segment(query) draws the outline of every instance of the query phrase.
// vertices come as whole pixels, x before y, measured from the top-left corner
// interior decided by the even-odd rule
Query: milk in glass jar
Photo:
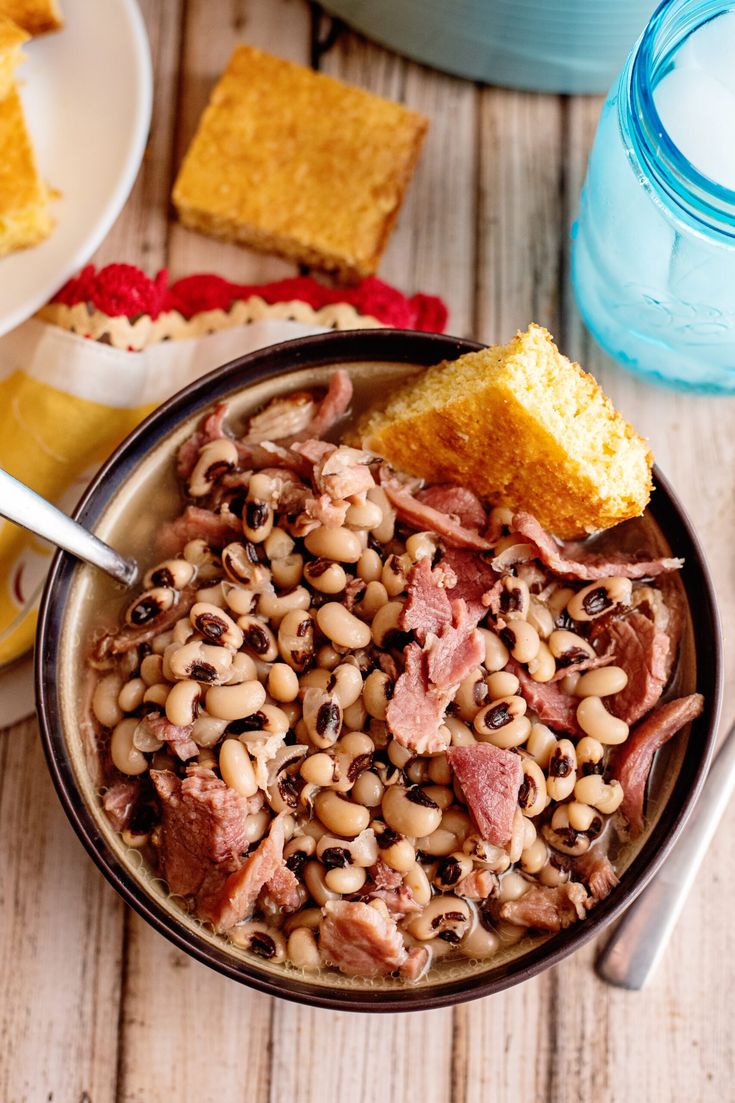
[[[604,104],[581,198],[579,217],[573,229],[573,280],[578,304],[591,333],[614,358],[642,375],[695,390],[735,392],[735,0],[665,0],[655,13]]]

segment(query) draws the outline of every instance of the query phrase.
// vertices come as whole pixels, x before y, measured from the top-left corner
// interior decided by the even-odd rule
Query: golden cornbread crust
[[[182,222],[192,229],[353,277],[375,273],[408,185],[428,122],[405,107],[245,45],[235,49],[225,72],[213,91],[175,183],[172,198]]]
[[[0,15],[9,18],[31,35],[37,35],[63,27],[63,19],[61,9],[57,0],[0,0]]]
[[[21,101],[15,88],[0,105],[0,256],[15,250],[36,244],[48,236],[54,226],[48,208],[48,189],[38,175],[33,148],[26,128]]]
[[[452,482],[468,487],[486,499],[533,513],[543,526],[563,539],[594,532],[642,514],[650,498],[652,457],[646,443],[616,410],[593,378],[558,352],[548,331],[533,323],[526,332],[519,333],[506,345],[489,348],[431,368],[397,390],[384,410],[367,414],[358,425],[358,434],[364,445],[386,457],[397,468],[431,481]]]
[[[11,92],[13,88],[15,69],[26,56],[20,47],[31,37],[12,21],[0,15],[0,102]]]

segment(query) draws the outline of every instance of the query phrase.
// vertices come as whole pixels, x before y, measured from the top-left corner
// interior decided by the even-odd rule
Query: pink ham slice
[[[231,789],[209,769],[191,765],[183,781],[170,771],[151,771],[150,775],[159,799],[162,817],[159,857],[162,873],[172,893],[187,896],[197,892],[213,865],[232,870],[238,866],[247,847],[245,820],[249,811],[249,802]]]
[[[585,917],[588,900],[587,892],[580,883],[568,882],[562,885],[554,887],[538,886],[532,888],[516,900],[505,902],[500,909],[500,918],[517,925],[550,932],[557,932]]]
[[[399,970],[401,977],[406,980],[412,982],[420,978],[430,964],[431,952],[426,946],[414,946],[408,950],[407,956],[406,960]]]
[[[484,594],[491,590],[499,577],[488,561],[475,551],[447,548],[439,566],[450,568],[457,578],[456,584],[450,591],[451,600],[463,599],[466,603],[469,616],[476,625],[484,618],[488,611],[482,600]]]
[[[578,737],[584,735],[576,719],[576,712],[579,700],[572,695],[564,693],[557,682],[539,683],[533,680],[524,667],[511,659],[505,668],[519,678],[521,694],[530,708],[536,712],[541,722],[547,725],[556,732],[563,732]]]
[[[401,488],[397,482],[386,482],[382,486],[401,520],[420,531],[431,531],[440,536],[449,547],[485,550],[490,549],[490,544],[476,532],[459,524],[448,515],[420,501],[406,489]]]
[[[587,551],[580,543],[559,544],[539,523],[531,514],[521,511],[513,515],[512,530],[532,544],[538,557],[553,573],[565,578],[590,581],[611,576],[618,576],[634,579],[657,576],[664,573],[680,569],[684,560],[673,558],[663,558],[634,560],[620,554],[598,554]]]
[[[197,899],[197,910],[201,918],[211,923],[218,932],[225,932],[252,914],[261,891],[279,872],[282,867],[283,849],[285,838],[283,814],[273,819],[269,833],[237,871],[230,874],[222,883],[207,886]]]
[[[655,752],[683,728],[702,713],[705,701],[701,694],[693,694],[666,703],[660,706],[637,725],[631,732],[626,742],[615,749],[611,758],[610,767],[611,776],[619,781],[624,791],[624,797],[620,810],[629,822],[631,834],[636,835],[642,831],[644,824],[643,811],[647,781]]]
[[[633,724],[650,711],[660,698],[671,667],[670,658],[671,641],[668,634],[657,629],[653,621],[640,612],[633,612],[625,618],[611,621],[607,631],[611,644],[615,664],[623,668],[628,676],[628,683],[623,690],[609,698],[607,703],[612,713],[629,724]]]
[[[485,654],[484,640],[468,615],[465,601],[459,600],[451,603],[452,623],[442,627],[437,635],[429,635],[424,649],[427,656],[427,666],[428,678],[432,685],[453,692],[462,680],[483,661]]]
[[[167,743],[180,760],[186,761],[198,754],[199,748],[190,737],[193,729],[193,724],[184,726],[174,725],[164,716],[149,715],[145,720],[146,725],[153,737]]]
[[[584,854],[574,860],[574,866],[575,872],[588,887],[594,903],[598,902],[606,897],[620,881],[611,862],[600,846],[594,846]]]
[[[282,864],[265,884],[263,891],[274,906],[285,913],[291,913],[299,909],[302,899],[299,889],[299,881],[295,874],[286,866]]]
[[[478,743],[469,746],[450,747],[447,751],[447,757],[456,778],[460,785],[473,819],[481,836],[494,845],[503,846],[509,841],[523,774],[520,757],[514,753],[486,743]]]
[[[332,373],[326,394],[319,404],[312,420],[303,432],[299,435],[299,439],[316,438],[323,436],[330,431],[338,420],[348,411],[353,395],[353,386],[347,371],[340,369]]]
[[[462,526],[468,529],[481,530],[487,522],[487,516],[485,510],[476,494],[467,488],[450,485],[435,485],[419,491],[416,495],[418,501],[435,509],[456,518]]]
[[[449,743],[450,735],[439,731],[445,709],[450,699],[450,694],[433,692],[428,677],[426,656],[418,643],[412,643],[404,651],[404,670],[395,685],[393,694],[386,711],[386,723],[396,741],[416,754],[433,754],[445,750]]]
[[[120,833],[128,828],[140,789],[140,780],[135,780],[118,782],[110,787],[105,793],[102,799],[102,806],[114,830]]]
[[[373,899],[380,899],[384,901],[392,915],[400,916],[414,913],[421,910],[421,905],[418,904],[405,884],[401,873],[392,869],[379,858],[377,862],[371,869],[372,878],[361,891],[361,895],[368,896]]]
[[[157,544],[161,554],[173,555],[181,551],[188,541],[203,537],[212,547],[223,547],[242,533],[241,522],[233,513],[218,514],[210,510],[196,506],[189,505],[179,517],[162,525],[158,533]]]
[[[452,621],[452,607],[445,587],[441,585],[439,572],[433,571],[428,557],[422,557],[410,570],[407,579],[407,598],[399,619],[399,628],[404,631],[414,631],[417,639],[420,643],[424,642],[428,633],[437,634]]]
[[[323,909],[324,916],[319,927],[319,949],[324,963],[335,967],[348,976],[372,977],[385,976],[401,968],[407,960],[408,956],[401,934],[393,919],[387,918],[376,909],[365,903],[335,900],[326,902]]]
[[[485,900],[495,889],[497,882],[496,878],[489,870],[476,870],[460,880],[454,890],[458,896],[477,901]]]

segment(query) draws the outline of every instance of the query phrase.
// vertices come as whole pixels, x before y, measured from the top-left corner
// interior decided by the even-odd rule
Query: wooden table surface
[[[447,1010],[382,1017],[311,1010],[248,991],[187,958],[128,910],[82,851],[51,789],[33,720],[0,735],[0,898],[0,1103],[156,1103],[171,1100],[199,1103],[331,1103],[335,1101],[450,1103],[685,1103],[735,1099],[735,1040],[732,1032],[735,881],[730,851],[735,815],[731,810],[716,837],[662,967],[648,990],[635,994],[607,988],[593,973],[594,944],[550,972],[504,994]],[[244,282],[292,275],[293,266],[193,234],[172,221],[169,197],[174,176],[210,90],[236,42],[246,41],[399,100],[428,114],[432,128],[380,274],[403,289],[439,293],[450,306],[450,332],[487,341],[503,340],[532,319],[548,326],[564,350],[603,381],[612,398],[652,441],[654,452],[690,511],[711,560],[727,635],[727,669],[734,659],[728,625],[735,611],[733,476],[735,472],[734,400],[697,398],[644,385],[612,365],[589,340],[574,309],[569,283],[569,231],[600,106],[599,98],[541,96],[478,86],[424,69],[345,31],[335,36],[303,0],[143,0],[155,70],[154,116],[148,152],[126,208],[95,258],[98,263],[127,260],[153,272],[166,265],[174,277],[207,269]],[[723,722],[732,721],[734,697],[728,686]]]

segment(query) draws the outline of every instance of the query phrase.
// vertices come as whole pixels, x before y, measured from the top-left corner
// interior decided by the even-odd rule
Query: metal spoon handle
[[[659,872],[626,912],[596,962],[596,971],[601,978],[616,986],[634,990],[642,989],[659,963],[695,879],[697,872],[735,788],[735,725],[729,732],[711,767],[695,808],[682,835]]]
[[[0,468],[0,515],[71,553],[77,557],[96,566],[127,586],[133,585],[138,575],[138,568],[134,560],[125,558],[17,479]]]

